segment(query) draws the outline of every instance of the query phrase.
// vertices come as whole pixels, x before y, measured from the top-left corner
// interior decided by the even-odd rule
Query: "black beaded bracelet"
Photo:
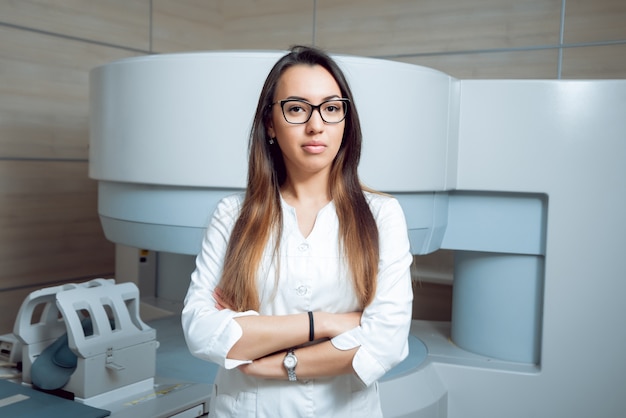
[[[313,314],[310,310],[308,313],[309,321],[309,341],[314,341],[314,334],[315,336],[314,329],[314,321]]]

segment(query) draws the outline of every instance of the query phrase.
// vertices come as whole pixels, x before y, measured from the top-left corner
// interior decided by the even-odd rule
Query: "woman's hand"
[[[227,309],[231,309],[231,307],[227,304],[226,304],[222,298],[221,289],[217,287],[216,287],[213,293],[213,297],[215,298],[216,302],[215,307],[219,310]]]
[[[362,312],[338,313],[314,312],[315,330],[315,339],[324,338],[333,338],[360,325]]]

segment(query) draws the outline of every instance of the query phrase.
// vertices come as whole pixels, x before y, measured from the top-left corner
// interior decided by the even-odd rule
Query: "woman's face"
[[[293,124],[286,121],[279,102],[272,106],[272,116],[268,128],[268,134],[277,141],[283,155],[288,178],[303,177],[319,174],[328,174],[341,144],[345,126],[345,120],[338,123],[325,123],[318,110],[313,110],[310,118],[307,122],[300,124]],[[321,66],[296,65],[286,70],[280,78],[276,87],[274,102],[290,99],[303,100],[313,105],[318,105],[328,100],[341,98],[341,91],[338,84],[329,72]],[[291,102],[284,107],[289,117],[296,119],[302,115],[303,110],[298,102]],[[333,118],[333,112],[342,112],[331,102],[329,107],[322,111],[326,116],[327,120]]]

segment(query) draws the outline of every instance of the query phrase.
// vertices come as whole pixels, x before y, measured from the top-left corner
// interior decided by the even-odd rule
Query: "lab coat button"
[[[304,285],[300,285],[297,289],[296,287],[296,291],[298,295],[303,296],[307,294],[308,293],[308,289],[307,286]]]
[[[299,245],[298,248],[301,252],[304,252],[308,250],[309,246],[307,243],[303,243]]]

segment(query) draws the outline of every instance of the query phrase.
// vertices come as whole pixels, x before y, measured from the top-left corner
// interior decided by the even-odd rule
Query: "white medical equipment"
[[[15,364],[21,360],[21,344],[14,334],[11,333],[9,334],[0,335],[0,363],[5,364]]]
[[[75,401],[94,407],[110,411],[117,417],[158,416],[178,416],[186,411],[200,408],[205,412],[207,387],[184,383],[155,380],[157,342],[156,331],[141,320],[139,313],[139,291],[134,283],[117,283],[112,279],[96,279],[85,283],[67,284],[40,289],[29,294],[20,307],[15,323],[14,334],[22,346],[22,381],[26,384],[36,383],[32,378],[36,361],[41,358],[45,349],[67,333],[67,344],[76,357],[76,367],[65,371],[51,362],[46,365],[43,375],[67,372],[68,382],[58,389],[73,394]],[[146,401],[169,392],[176,393],[156,408]],[[193,389],[192,399],[181,400],[181,396],[191,394],[186,388]],[[84,325],[86,320],[90,321],[88,332]]]
[[[458,80],[440,72],[410,64],[356,57],[336,56],[351,84],[362,122],[364,141],[360,174],[366,185],[396,195],[405,210],[413,254],[425,254],[441,248],[455,250],[453,314],[451,323],[414,321],[411,334],[425,344],[427,353],[415,366],[381,382],[381,396],[386,417],[484,418],[489,417],[614,417],[626,410],[626,378],[625,279],[621,261],[626,245],[626,81]],[[99,212],[106,236],[112,241],[134,247],[185,254],[197,254],[205,226],[218,198],[245,187],[248,134],[263,80],[282,52],[212,52],[152,56],[123,60],[96,68],[91,75],[91,119],[90,176],[99,182]]]

